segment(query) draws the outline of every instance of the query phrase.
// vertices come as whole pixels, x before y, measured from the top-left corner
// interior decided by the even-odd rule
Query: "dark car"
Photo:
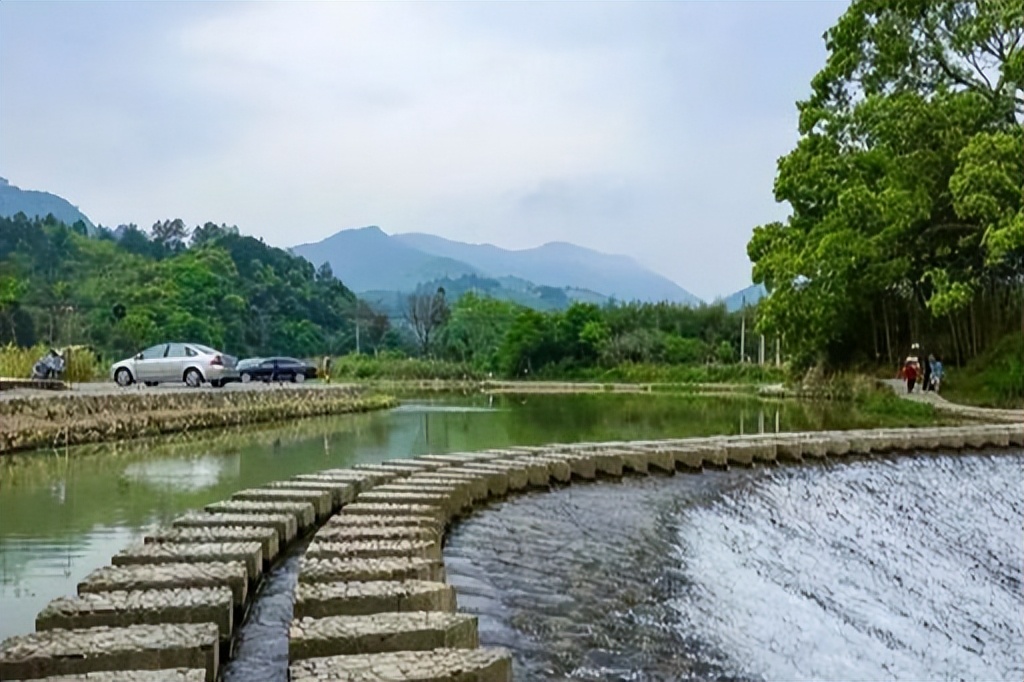
[[[271,357],[269,358],[251,358],[243,360],[237,364],[237,371],[242,382],[248,382],[253,380],[302,382],[307,379],[317,378],[317,368],[293,357]]]

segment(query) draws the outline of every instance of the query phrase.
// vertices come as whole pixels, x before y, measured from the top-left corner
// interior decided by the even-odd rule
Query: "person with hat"
[[[918,376],[920,372],[920,362],[917,354],[919,351],[919,343],[913,343],[911,347],[911,352],[907,357],[903,365],[902,372],[902,376],[907,382],[907,392],[912,394]]]

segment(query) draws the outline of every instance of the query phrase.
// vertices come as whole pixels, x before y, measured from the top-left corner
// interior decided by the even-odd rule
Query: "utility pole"
[[[360,322],[358,314],[357,314],[355,322],[356,322],[355,328],[356,334],[355,333],[356,347],[356,351],[357,355],[361,354],[360,341]]]
[[[761,334],[760,337],[759,347],[758,364],[763,366],[765,361],[765,338],[763,334]]]
[[[745,297],[743,297],[741,307],[741,328],[740,351],[740,362],[742,363],[746,362],[745,351],[745,309],[746,311]]]
[[[776,336],[775,353],[775,366],[780,368],[781,364],[780,337]]]

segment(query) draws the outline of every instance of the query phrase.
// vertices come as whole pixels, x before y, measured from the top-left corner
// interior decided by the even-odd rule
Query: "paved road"
[[[884,381],[901,397],[913,401],[931,404],[937,409],[947,412],[958,414],[967,418],[1024,423],[1024,410],[986,408],[952,403],[937,393],[921,391],[920,386],[915,387],[914,393],[907,393],[906,380],[896,379],[892,379]]]
[[[73,384],[70,391],[56,391],[20,388],[0,391],[0,401],[30,397],[60,397],[78,395],[107,395],[123,393],[151,393],[158,394],[170,392],[188,392],[192,393],[204,391],[224,392],[247,391],[263,391],[276,390],[280,387],[307,390],[322,390],[326,388],[356,387],[356,384],[340,383],[327,384],[316,382],[296,384],[290,382],[269,384],[262,382],[253,382],[246,384],[235,382],[230,383],[221,388],[214,388],[207,385],[200,388],[189,388],[184,383],[170,384],[162,384],[152,387],[137,384],[127,387],[121,387],[112,382],[93,382]]]

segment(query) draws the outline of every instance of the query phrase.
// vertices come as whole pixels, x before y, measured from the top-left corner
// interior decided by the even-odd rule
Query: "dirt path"
[[[1024,410],[985,408],[954,403],[933,392],[923,392],[918,385],[912,393],[908,393],[905,380],[891,379],[884,381],[901,397],[908,400],[934,405],[935,409],[973,419],[1007,422],[1012,422],[1024,424]]]

